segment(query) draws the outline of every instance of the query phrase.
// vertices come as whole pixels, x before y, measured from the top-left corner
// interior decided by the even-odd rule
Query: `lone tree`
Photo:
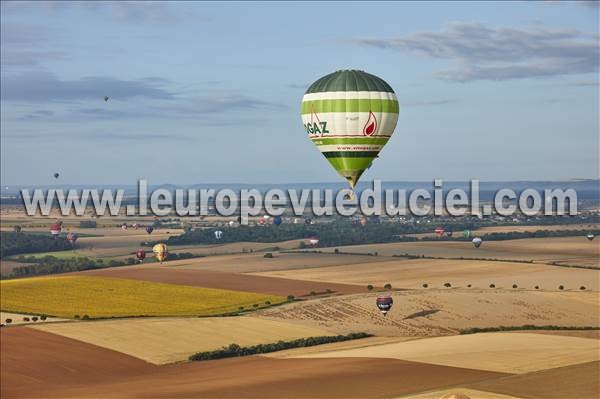
[[[11,318],[7,318],[6,320],[5,318],[5,323],[7,324],[11,324],[13,320]]]
[[[534,287],[537,291],[539,288],[539,286],[537,285]]]
[[[265,301],[265,305],[271,305],[271,302],[269,301]]]
[[[444,287],[449,288],[451,287],[451,284],[447,282],[444,284]]]
[[[38,321],[38,317],[34,316],[30,319],[34,322],[37,322]]]
[[[468,288],[472,288],[470,287],[473,285],[469,284],[467,286]]]
[[[428,284],[427,283],[423,283],[422,286],[424,288],[428,288]]]
[[[263,257],[266,258],[273,258],[273,254],[269,252],[268,252],[266,253],[265,253]]]
[[[393,286],[389,283],[386,283],[384,286],[385,289],[391,289],[392,287]]]
[[[41,320],[43,321],[47,319],[47,316],[45,315],[41,315],[40,317],[40,321]]]
[[[373,288],[373,285],[369,284],[368,286],[367,284],[367,288],[369,291],[373,290],[374,286]]]
[[[293,301],[295,298],[295,296],[293,295],[288,295],[287,298],[288,301]]]
[[[517,284],[513,284],[512,287],[514,289],[518,288],[518,285]]]
[[[559,285],[558,289],[559,287],[559,290],[563,290],[564,288],[564,286],[563,285]]]
[[[254,309],[255,308],[258,308],[259,304],[253,304]]]
[[[586,290],[586,287],[585,286],[581,286],[580,289],[581,290]]]
[[[495,288],[495,283],[494,285],[493,283],[488,286],[491,288]]]
[[[316,292],[315,291],[311,291],[310,294],[311,296],[315,296],[316,294]]]
[[[28,317],[23,317],[23,321],[25,322],[29,322],[30,320],[30,318]]]

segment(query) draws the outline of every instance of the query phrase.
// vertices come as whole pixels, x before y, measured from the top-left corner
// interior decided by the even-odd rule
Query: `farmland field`
[[[60,276],[1,281],[1,302],[3,311],[45,314],[58,317],[72,318],[76,315],[87,315],[91,318],[137,316],[202,316],[215,315],[237,311],[239,307],[253,308],[254,303],[263,308],[268,300],[273,304],[284,302],[285,298],[278,296],[195,287],[122,279],[81,276]]]

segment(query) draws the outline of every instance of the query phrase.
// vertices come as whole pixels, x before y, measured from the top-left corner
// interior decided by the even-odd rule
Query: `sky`
[[[409,181],[454,180],[557,180],[599,177],[599,6],[597,2],[378,2],[287,3],[265,2],[83,2],[1,1],[1,51],[0,178],[3,185],[55,184],[52,174],[59,171],[61,184],[136,184],[138,179],[147,178],[151,184],[333,182],[341,179],[309,140],[300,120],[300,104],[305,90],[314,80],[340,69],[361,69],[385,79],[394,89],[400,103],[400,115],[395,134],[361,180]]]

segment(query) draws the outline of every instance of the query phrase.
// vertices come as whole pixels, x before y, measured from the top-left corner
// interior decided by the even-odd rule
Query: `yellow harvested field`
[[[255,303],[264,308],[266,300],[276,304],[286,300],[282,297],[252,293],[132,280],[100,277],[76,276],[59,276],[1,281],[1,306],[4,311],[46,314],[59,317],[72,318],[76,315],[87,315],[91,318],[138,316],[204,316],[215,315],[237,311],[239,307],[252,308]]]
[[[391,292],[395,304],[385,318],[381,315],[375,305],[375,299],[378,293],[349,295],[341,297],[331,297],[287,304],[276,308],[262,310],[256,315],[266,318],[325,328],[344,334],[355,331],[362,331],[382,336],[406,336],[419,337],[457,334],[460,330],[477,327],[520,326],[528,324],[535,325],[586,326],[600,326],[600,298],[597,292],[546,292],[519,290],[483,289],[461,290],[455,289],[428,289]]]
[[[343,247],[343,252],[358,253],[372,253],[376,252],[380,255],[387,256],[407,254],[446,258],[469,258],[515,260],[532,260],[538,262],[558,262],[566,264],[600,267],[600,242],[596,240],[590,241],[583,237],[564,237],[534,238],[499,241],[484,241],[480,248],[476,249],[469,241],[441,241],[405,242],[382,244],[373,244],[350,246]],[[321,251],[333,252],[334,248],[321,249]]]
[[[579,290],[582,286],[589,290],[598,291],[600,287],[600,270],[570,268],[540,264],[488,261],[429,259],[407,259],[401,258],[390,260],[383,257],[385,261],[316,268],[310,268],[252,273],[257,275],[302,280],[332,282],[349,284],[382,286],[390,282],[394,288],[421,288],[425,282],[430,287],[441,288],[447,281],[454,287],[466,288],[470,284],[475,288],[487,288],[492,282],[498,287],[510,288],[514,283],[523,288],[533,289],[536,285],[545,290],[557,290],[561,284],[568,290]]]
[[[371,347],[336,351],[297,356],[301,358],[307,357],[316,358],[354,357],[390,358],[456,367],[520,374],[600,360],[600,342],[591,339],[537,334],[484,333],[478,334],[431,338],[407,342],[385,344]]]
[[[430,392],[401,397],[395,399],[461,399],[465,397],[472,399],[525,399],[525,398],[514,396],[501,394],[494,392],[489,392],[467,388],[460,387],[456,388],[452,388],[444,390]],[[466,396],[458,396],[461,394]],[[451,396],[456,394],[457,396]]]
[[[36,322],[30,320],[34,316],[30,314],[25,314],[6,312],[1,311],[0,314],[0,321],[5,324],[6,319],[11,319],[12,321],[9,325],[35,324],[39,324],[44,323],[62,321],[66,321],[67,319],[58,318],[52,317],[47,317],[46,320],[40,320],[39,317],[41,314],[35,315],[39,318]],[[22,320],[29,317],[30,321]]]
[[[331,332],[320,328],[305,327],[279,321],[274,321],[245,316],[243,317],[194,318],[148,318],[95,321],[91,322],[50,324],[41,326],[31,326],[37,329],[57,334],[117,351],[157,364],[171,363],[186,360],[192,354],[197,352],[215,350],[233,343],[243,346],[249,346],[264,343],[272,343],[281,340],[291,340],[305,337],[335,335]]]

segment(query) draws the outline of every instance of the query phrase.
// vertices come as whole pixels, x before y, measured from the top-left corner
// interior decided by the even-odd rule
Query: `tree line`
[[[27,253],[36,253],[58,251],[67,250],[72,248],[71,244],[63,237],[52,237],[48,235],[36,234],[30,234],[19,232],[0,232],[0,258],[2,258],[13,255]]]

